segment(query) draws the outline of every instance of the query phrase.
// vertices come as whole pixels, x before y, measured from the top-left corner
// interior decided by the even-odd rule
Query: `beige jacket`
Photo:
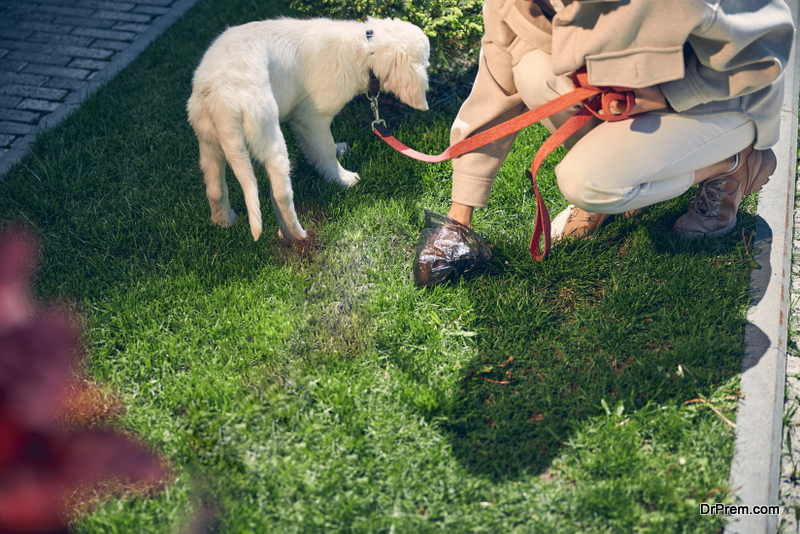
[[[552,54],[555,74],[568,74],[586,65],[591,84],[599,86],[623,86],[635,88],[659,85],[671,107],[677,112],[689,115],[705,115],[737,111],[752,119],[757,129],[756,148],[763,149],[775,145],[779,136],[780,110],[783,98],[783,74],[794,37],[791,12],[783,0],[580,0],[570,3],[550,21],[532,0],[486,0],[483,9],[485,28],[479,70],[473,91],[454,122],[450,137],[453,143],[525,111],[514,86],[511,69],[525,53],[537,48]],[[455,191],[458,179],[465,188],[483,188],[487,198],[491,183],[513,142],[513,135],[454,161],[454,201],[458,202]]]

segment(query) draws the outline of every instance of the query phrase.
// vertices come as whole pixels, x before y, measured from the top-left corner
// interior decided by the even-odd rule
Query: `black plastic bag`
[[[489,247],[481,237],[468,227],[447,216],[425,209],[425,224],[418,243],[413,271],[416,284],[422,286],[432,286],[465,274],[491,259],[492,255]]]

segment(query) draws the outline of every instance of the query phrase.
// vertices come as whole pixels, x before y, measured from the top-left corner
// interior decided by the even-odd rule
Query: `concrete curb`
[[[192,7],[200,0],[178,0],[170,10],[154,22],[152,26],[136,38],[129,47],[119,52],[109,64],[93,78],[89,80],[79,89],[68,95],[60,107],[42,119],[35,131],[18,140],[10,150],[0,158],[0,177],[4,174],[26,154],[38,134],[57,125],[73,111],[79,107],[81,103],[93,93],[109,81],[142,53],[147,47],[170,27]]]
[[[760,267],[751,274],[751,303],[745,335],[745,354],[740,386],[743,396],[738,407],[735,453],[731,468],[731,485],[741,504],[751,507],[778,504],[781,452],[789,309],[797,145],[798,92],[799,88],[797,34],[785,75],[786,93],[781,115],[781,140],[774,149],[778,160],[776,172],[760,194],[754,249],[762,249],[754,258]],[[734,515],[724,532],[750,534],[776,532],[779,519],[778,515]],[[788,0],[797,27],[799,0]]]

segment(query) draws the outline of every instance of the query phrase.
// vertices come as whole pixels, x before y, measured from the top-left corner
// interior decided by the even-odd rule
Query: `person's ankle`
[[[740,160],[739,158],[740,154],[738,153],[717,163],[695,172],[695,176],[693,181],[693,185],[697,185],[707,180],[714,178],[723,174],[727,174],[735,170],[739,165]]]
[[[447,216],[468,227],[471,227],[471,223],[474,207],[453,202]]]

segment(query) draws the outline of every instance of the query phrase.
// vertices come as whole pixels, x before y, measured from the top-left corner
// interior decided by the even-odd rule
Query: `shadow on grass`
[[[495,257],[481,275],[459,282],[468,291],[476,319],[470,327],[477,335],[477,355],[463,367],[455,401],[425,415],[440,419],[455,456],[469,472],[498,483],[532,475],[548,477],[548,467],[583,419],[603,413],[602,404],[624,403],[627,414],[650,403],[684,402],[708,394],[742,370],[744,318],[737,309],[747,303],[748,256],[739,253],[736,238],[688,245],[664,230],[683,211],[673,206],[654,209],[637,220],[613,223],[592,240],[570,241],[556,246],[546,263],[520,260],[516,251],[495,247]],[[717,280],[731,280],[730,269],[738,283],[717,284]],[[749,216],[743,216],[743,227],[750,226]]]

